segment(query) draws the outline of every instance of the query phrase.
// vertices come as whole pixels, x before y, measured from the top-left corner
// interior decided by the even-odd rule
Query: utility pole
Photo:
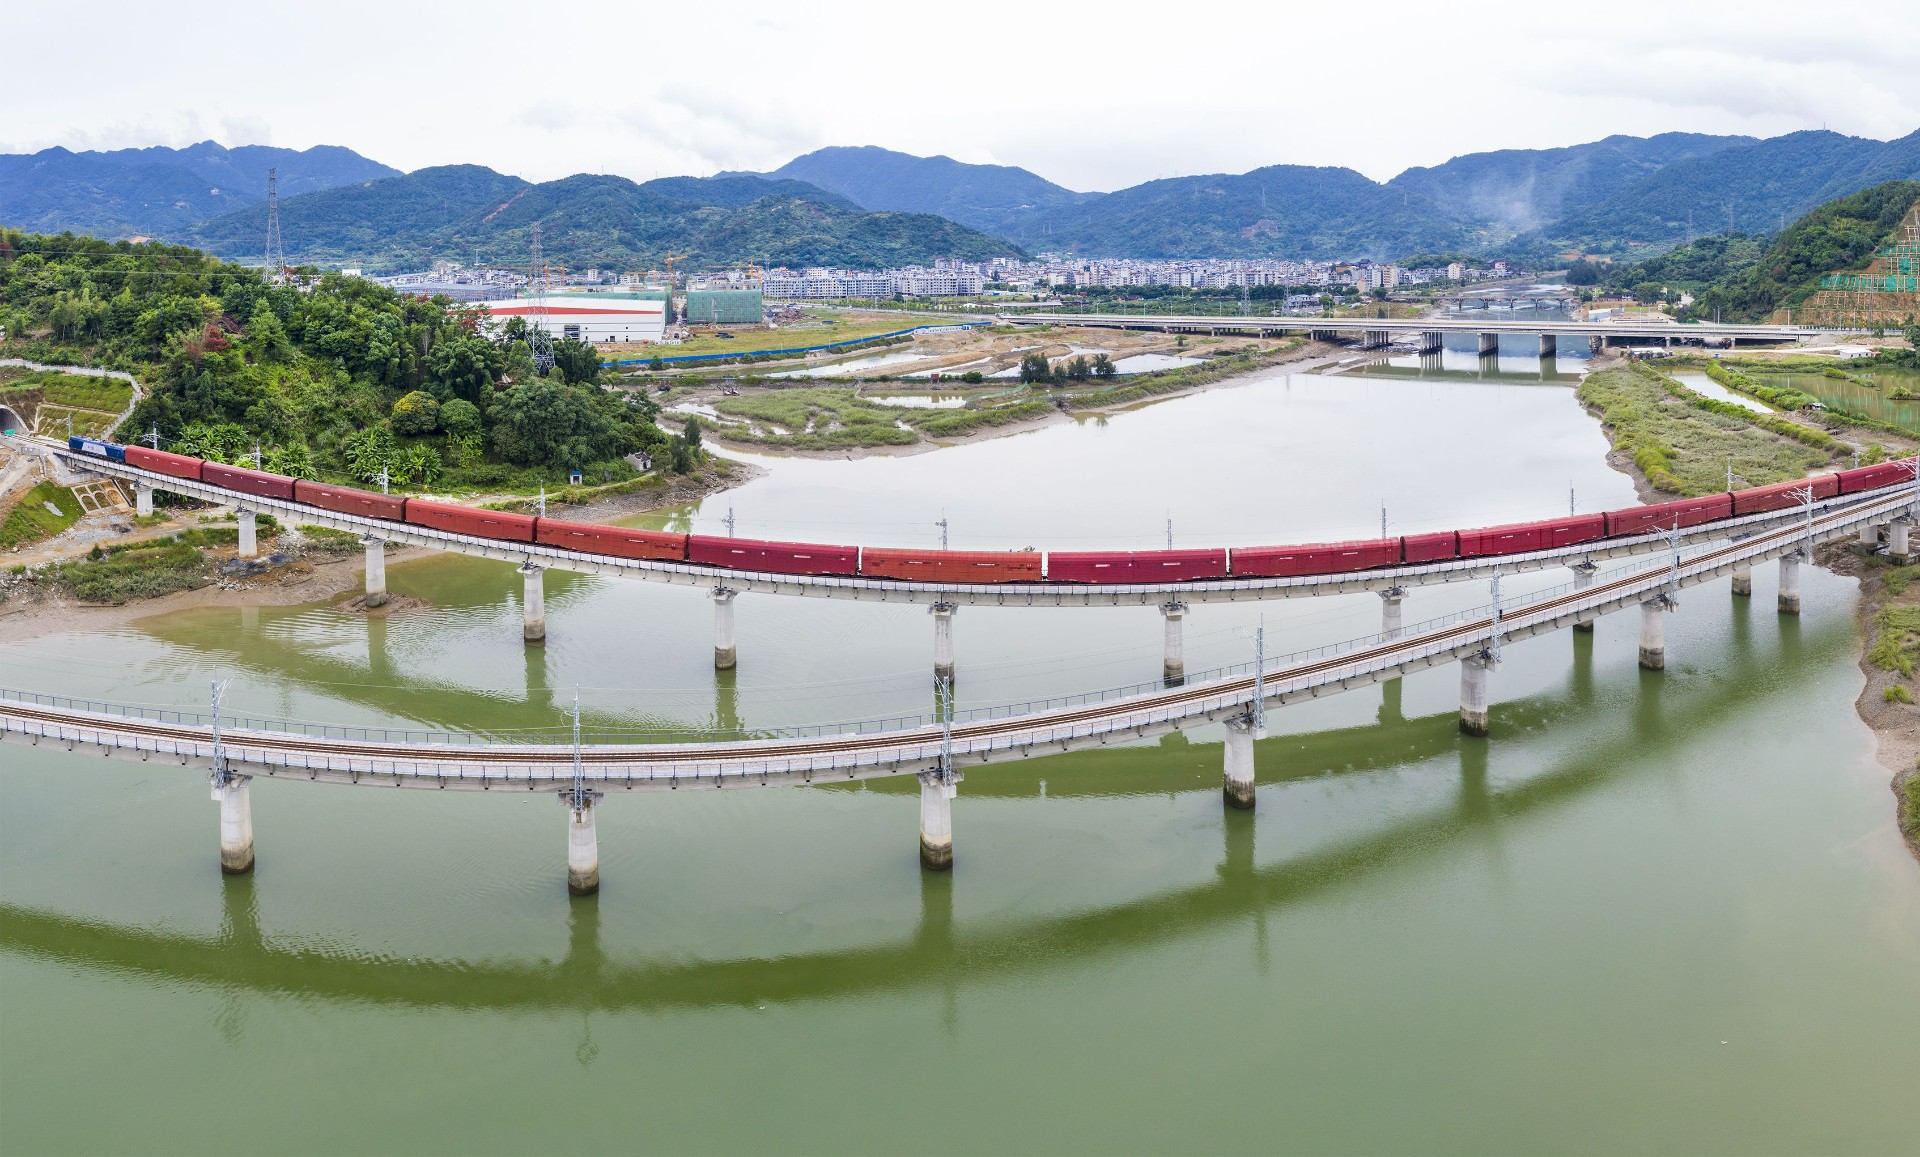
[[[233,778],[227,766],[224,753],[221,724],[221,700],[228,681],[211,680],[213,764],[211,779],[213,787],[220,788],[228,786]]]
[[[727,537],[735,537],[735,517],[733,508],[729,507],[726,517]]]
[[[547,503],[544,488],[544,483],[542,482],[539,489],[538,506],[538,512],[540,517],[545,518],[547,513]]]
[[[157,451],[159,447],[160,438],[157,426],[157,421],[152,426],[148,434],[141,439],[147,441],[152,448]]]
[[[1488,658],[1497,663],[1501,656],[1501,642],[1500,638],[1501,620],[1501,600],[1500,589],[1501,573],[1497,567],[1493,572],[1491,580],[1492,611],[1491,616],[1491,632],[1488,649]]]
[[[528,339],[537,373],[542,376],[546,375],[554,365],[553,344],[546,298],[549,290],[549,276],[542,254],[542,226],[537,220],[531,229],[531,246],[533,269],[531,304],[526,315],[529,328]]]
[[[935,524],[938,528],[940,532],[940,549],[944,551],[948,550],[948,520],[943,509],[942,518]]]

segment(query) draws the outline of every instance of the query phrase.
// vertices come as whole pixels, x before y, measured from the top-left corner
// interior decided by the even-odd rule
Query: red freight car
[[[1401,561],[1409,564],[1449,560],[1459,557],[1458,533],[1450,530],[1403,536],[1400,540],[1402,549]]]
[[[485,538],[526,542],[533,542],[536,519],[531,516],[435,502],[413,498],[406,501],[405,521],[427,527]]]
[[[1841,471],[1837,474],[1839,493],[1850,494],[1912,482],[1913,475],[1906,462],[1888,462],[1872,466],[1862,467]]]
[[[1227,577],[1227,551],[1223,548],[1141,551],[1077,552],[1047,552],[1047,576],[1050,581],[1094,583],[1150,583],[1192,581]]]
[[[1732,516],[1733,510],[1732,496],[1726,492],[1707,496],[1627,508],[1606,513],[1606,537],[1617,537],[1638,535],[1694,526]]]
[[[1460,558],[1515,554],[1567,546],[1603,538],[1606,533],[1605,517],[1599,513],[1537,522],[1458,531]]]
[[[1735,515],[1746,515],[1787,509],[1803,505],[1805,490],[1816,480],[1804,479],[1773,484],[1734,492],[1731,496]],[[1829,496],[1838,483],[1828,474]],[[1814,485],[1815,497],[1820,497],[1820,488]]]
[[[205,483],[256,496],[291,501],[294,497],[294,480],[284,476],[251,469],[206,461],[200,478]]]
[[[1042,555],[1037,551],[1013,552],[917,551],[895,549],[863,548],[860,557],[861,575],[914,581],[968,583],[1039,582],[1042,578]]]
[[[179,478],[200,480],[205,462],[199,459],[134,445],[125,446],[125,461],[129,465]]]
[[[542,517],[538,520],[535,541],[547,545],[594,554],[633,559],[685,561],[687,554],[687,534],[673,533],[557,520]]]
[[[330,511],[394,521],[404,521],[405,498],[296,479],[294,491],[296,501]]]
[[[1285,577],[1344,573],[1398,565],[1401,561],[1401,540],[1396,538],[1333,543],[1233,548],[1231,553],[1232,573],[1238,577]]]
[[[741,570],[804,575],[857,575],[859,551],[857,547],[747,540],[717,536],[690,535],[688,539],[687,557],[690,562]]]

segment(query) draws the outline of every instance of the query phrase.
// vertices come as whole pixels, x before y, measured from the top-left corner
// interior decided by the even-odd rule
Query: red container
[[[918,551],[863,547],[860,556],[860,574],[868,576],[941,583],[992,583],[1042,581],[1042,555],[1039,551],[1011,552]]]
[[[1888,462],[1872,466],[1862,467],[1838,472],[1838,493],[1851,494],[1905,483],[1911,485],[1914,476],[1904,462]]]
[[[1231,553],[1232,571],[1236,577],[1283,577],[1345,573],[1398,565],[1401,561],[1401,540],[1397,538],[1334,543],[1234,548]]]
[[[486,510],[413,498],[406,501],[405,522],[446,531],[486,538],[526,542],[533,541],[536,518],[516,513]]]
[[[301,480],[296,480],[294,487],[295,501],[330,511],[394,521],[404,521],[405,498]]]
[[[1803,493],[1812,480],[1800,480],[1780,483],[1733,492],[1732,497],[1735,515],[1744,515],[1788,509],[1803,505]],[[1815,497],[1820,496],[1816,486]]]
[[[1089,552],[1047,552],[1047,578],[1056,582],[1115,583],[1155,583],[1193,581],[1227,577],[1227,553],[1225,548],[1184,550]]]
[[[205,462],[200,459],[147,448],[135,445],[125,447],[125,460],[127,464],[155,472],[186,479],[200,480]]]
[[[290,501],[294,499],[294,480],[284,476],[251,469],[211,462],[205,462],[200,479],[205,483],[245,494]]]
[[[1702,497],[1628,508],[1609,512],[1605,516],[1607,537],[1623,537],[1694,526],[1729,517],[1733,514],[1732,496],[1726,492]]]
[[[686,546],[688,535],[539,518],[534,541],[547,545],[594,554],[633,559],[684,561],[687,556]]]
[[[1537,522],[1459,531],[1459,553],[1462,558],[1504,555],[1551,549],[1599,539],[1606,535],[1605,515],[1592,514]]]
[[[1402,548],[1402,561],[1409,564],[1449,560],[1459,557],[1458,533],[1454,531],[1443,531],[1403,536],[1400,540]]]
[[[690,535],[687,541],[687,559],[692,562],[738,570],[805,575],[854,575],[858,573],[858,548],[854,547],[747,540],[717,536]]]

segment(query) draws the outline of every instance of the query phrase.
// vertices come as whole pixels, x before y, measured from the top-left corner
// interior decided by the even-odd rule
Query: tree
[[[589,343],[573,339],[564,339],[554,345],[555,366],[568,384],[583,384],[597,381],[601,366],[599,351]]]
[[[499,348],[477,336],[463,332],[443,336],[433,347],[426,359],[427,376],[432,392],[442,401],[455,397],[477,405],[486,390],[504,371],[506,357]]]
[[[655,354],[648,364],[648,370],[655,372],[664,371],[667,365],[661,355]]]
[[[1651,304],[1659,300],[1663,296],[1664,289],[1658,282],[1645,281],[1634,285],[1631,291],[1636,300],[1643,304]]]
[[[498,396],[488,415],[494,449],[504,460],[523,465],[558,465],[574,469],[615,454],[621,437],[612,420],[595,405],[597,391],[548,378],[517,385]]]
[[[1091,365],[1091,370],[1094,376],[1100,378],[1108,378],[1114,376],[1117,371],[1116,365],[1107,353],[1102,352],[1095,355]]]
[[[1601,267],[1596,263],[1581,259],[1577,259],[1570,264],[1566,277],[1566,285],[1577,287],[1599,285],[1602,280]]]
[[[402,436],[416,436],[434,433],[441,428],[440,405],[429,393],[416,390],[401,397],[392,405],[391,418],[393,430]]]
[[[1075,356],[1068,364],[1066,368],[1066,377],[1073,381],[1085,381],[1089,376],[1090,370],[1088,360],[1083,356]]]
[[[1020,363],[1019,378],[1022,383],[1043,383],[1051,380],[1051,371],[1048,359],[1042,353],[1031,353],[1023,356]]]
[[[482,420],[479,407],[462,398],[456,398],[439,406],[439,426],[452,438],[466,438],[476,436],[481,432]]]

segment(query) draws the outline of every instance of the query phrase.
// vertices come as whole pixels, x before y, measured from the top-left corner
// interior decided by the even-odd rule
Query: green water
[[[1452,668],[1275,712],[1253,815],[1223,813],[1218,734],[969,771],[955,806],[956,868],[948,877],[918,871],[912,781],[853,788],[615,796],[599,810],[603,892],[584,901],[564,895],[564,813],[551,798],[355,789],[255,780],[256,874],[219,877],[214,808],[197,773],[12,746],[0,753],[0,1152],[1060,1152],[1912,1152],[1911,1086],[1920,1021],[1920,872],[1893,831],[1890,793],[1850,703],[1859,686],[1853,583],[1816,570],[1802,576],[1807,614],[1779,620],[1768,569],[1747,601],[1718,584],[1689,591],[1668,626],[1669,671],[1636,669],[1633,615],[1511,646],[1495,678],[1492,740],[1458,736]],[[837,519],[866,542],[924,539],[942,510],[968,542],[1163,541],[1168,507],[1185,542],[1325,537],[1388,514],[1401,529],[1523,516],[1632,501],[1565,386],[1274,377],[1112,418],[905,459],[769,462],[764,477],[677,515],[698,526],[735,512],[770,534]],[[433,557],[392,566],[390,585],[434,605],[373,623],[318,607],[201,611],[0,648],[0,683],[185,706],[225,674],[241,707],[311,719],[545,729],[577,692],[595,724],[695,730],[856,717],[924,706],[930,630],[924,609],[741,597],[741,671],[721,680],[710,670],[710,608],[698,591],[550,574],[546,650],[518,645],[517,574],[500,564]],[[956,621],[962,706],[1147,678],[1158,666],[1159,617],[1150,610],[965,610]],[[1188,663],[1238,661],[1262,618],[1277,650],[1376,630],[1379,600],[1371,596],[1193,609]],[[1484,590],[1416,591],[1408,622],[1484,600]],[[1510,592],[1562,581],[1510,575]]]
[[[1920,435],[1920,371],[1893,367],[1875,367],[1856,371],[1857,375],[1872,380],[1872,387],[1850,381],[1830,378],[1820,374],[1766,374],[1757,379],[1767,384],[1796,388],[1819,399],[1824,404],[1894,425]],[[1916,400],[1894,400],[1887,396],[1900,386],[1916,396]]]

